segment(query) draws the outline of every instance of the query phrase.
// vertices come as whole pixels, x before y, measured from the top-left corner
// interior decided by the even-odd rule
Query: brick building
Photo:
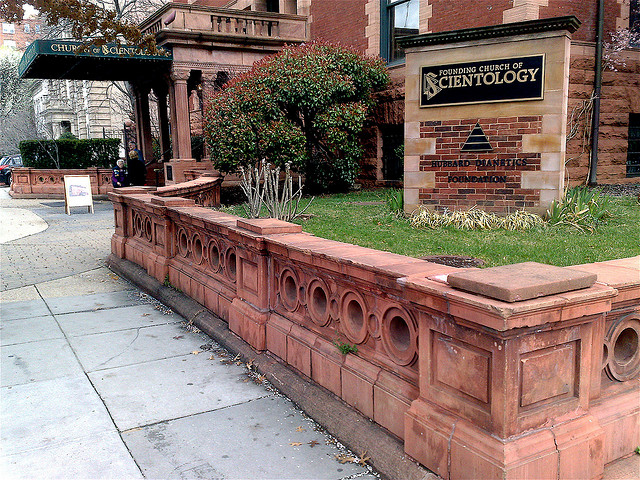
[[[26,18],[21,22],[8,22],[2,19],[2,29],[0,32],[0,46],[12,48],[22,51],[24,51],[29,44],[41,36],[41,30],[43,23],[41,17]]]
[[[575,0],[480,0],[473,2],[473,13],[466,9],[469,3],[452,0],[342,0],[338,1],[316,0],[195,0],[184,3],[238,9],[296,14],[307,17],[309,39],[318,39],[350,45],[370,55],[380,55],[388,61],[393,81],[392,88],[378,95],[379,103],[365,138],[366,154],[362,173],[363,181],[382,183],[401,179],[403,174],[402,159],[404,104],[404,65],[403,52],[396,41],[403,36],[447,31],[570,15],[576,16],[582,24],[572,38],[569,101],[569,117],[574,112],[568,131],[573,137],[567,142],[566,161],[566,175],[569,185],[589,181],[591,135],[584,117],[579,117],[580,107],[590,107],[594,82],[598,3]],[[640,44],[613,54],[614,63],[604,66],[601,97],[597,163],[591,182],[604,183],[637,183],[640,173]],[[621,29],[640,31],[640,0],[604,0],[604,41],[610,43],[610,34]]]

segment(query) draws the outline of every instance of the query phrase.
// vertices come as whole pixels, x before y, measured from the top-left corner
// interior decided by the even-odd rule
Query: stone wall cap
[[[619,289],[630,288],[640,286],[640,256],[628,258],[566,267],[592,273],[597,275],[597,282]]]
[[[511,303],[587,288],[593,285],[598,276],[594,273],[542,264],[534,262],[516,264],[477,270],[468,270],[463,272],[449,274],[447,280],[450,286],[458,289]]]
[[[237,226],[255,233],[263,235],[291,233],[302,233],[302,226],[288,222],[272,218],[260,218],[256,219],[237,219]]]
[[[195,204],[195,200],[178,197],[161,197],[155,196],[151,198],[151,204],[161,206],[170,206],[174,207],[183,206],[191,206]]]
[[[539,33],[552,31],[565,30],[571,33],[575,32],[581,24],[580,20],[574,16],[564,16],[551,18],[510,23],[504,24],[463,29],[444,32],[426,34],[407,36],[398,40],[399,45],[404,48],[443,44],[519,35]]]

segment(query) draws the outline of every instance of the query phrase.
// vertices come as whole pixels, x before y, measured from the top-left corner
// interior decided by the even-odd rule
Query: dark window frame
[[[391,10],[401,4],[408,3],[413,0],[380,0],[380,23],[381,27],[380,36],[380,55],[390,65],[404,64],[405,60],[404,56],[394,59],[392,52],[391,18]]]

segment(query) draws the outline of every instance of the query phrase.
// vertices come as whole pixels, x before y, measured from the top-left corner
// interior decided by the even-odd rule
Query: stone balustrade
[[[86,175],[90,177],[92,191],[92,195],[105,195],[113,190],[112,181],[112,171],[109,169],[98,168],[76,169],[37,169],[26,167],[18,167],[12,169],[12,183],[10,193],[13,198],[64,198],[64,175]]]
[[[227,322],[231,330],[258,350],[267,350],[405,441],[405,452],[444,478],[600,478],[606,463],[634,452],[640,435],[640,257],[565,268],[526,264],[482,270],[482,279],[469,287],[464,275],[478,270],[448,267],[408,257],[323,239],[304,233],[299,225],[268,219],[249,220],[197,206],[189,199],[120,191],[110,194],[115,210],[115,232],[112,239],[112,254],[140,265],[161,283],[166,280]],[[342,354],[339,345],[357,346],[357,353]],[[518,296],[504,301],[500,288]]]
[[[286,14],[218,8],[176,3],[170,3],[156,12],[141,24],[142,33],[156,35],[171,31],[204,32],[208,35],[223,37],[245,37],[267,39],[285,39],[295,41],[304,41],[307,37],[306,17]]]

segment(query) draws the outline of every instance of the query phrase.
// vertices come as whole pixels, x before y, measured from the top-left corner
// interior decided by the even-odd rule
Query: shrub
[[[58,168],[63,169],[80,169],[94,167],[108,168],[115,163],[119,155],[119,139],[92,139],[86,140],[60,139],[58,140],[29,140],[20,142],[20,149],[24,166],[28,167],[44,169]]]
[[[386,199],[386,203],[391,213],[397,216],[402,216],[404,207],[404,191],[401,189],[391,189],[387,194]]]
[[[563,198],[558,201],[553,201],[547,212],[547,222],[551,225],[567,225],[581,231],[586,231],[593,232],[602,223],[611,216],[610,209],[610,198],[597,190],[593,190],[584,186],[571,188],[567,190]]]
[[[204,129],[207,144],[215,167],[223,173],[239,172],[240,167],[250,168],[262,160],[281,167],[288,162],[305,174],[307,187],[312,190],[343,190],[352,185],[356,177],[362,152],[359,138],[371,101],[371,93],[382,88],[388,83],[388,74],[382,59],[364,56],[354,50],[329,44],[312,42],[301,46],[288,46],[278,53],[257,62],[250,71],[231,80],[222,91],[208,98],[205,110]]]

